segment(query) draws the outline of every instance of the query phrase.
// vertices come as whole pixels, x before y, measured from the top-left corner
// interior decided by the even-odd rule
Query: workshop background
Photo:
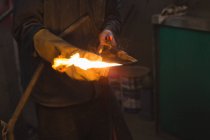
[[[124,112],[125,118],[133,136],[134,140],[191,140],[210,139],[210,73],[210,0],[127,0],[123,0],[122,14],[124,18],[124,23],[120,43],[122,48],[137,59],[139,63],[112,69],[109,76],[110,84]],[[12,15],[4,16],[8,13],[12,12],[12,0],[0,0],[0,120],[8,122],[21,96],[22,91],[20,83],[17,45],[13,38],[11,33],[12,23]],[[35,116],[35,112],[32,101],[30,99],[16,125],[15,133],[18,140],[39,140],[36,131],[37,124]]]

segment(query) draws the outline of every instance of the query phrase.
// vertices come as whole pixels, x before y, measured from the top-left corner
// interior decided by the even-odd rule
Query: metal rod
[[[24,107],[30,96],[34,86],[36,83],[44,67],[44,65],[45,64],[41,63],[36,70],[30,82],[25,91],[20,99],[18,104],[13,115],[9,121],[8,126],[8,128],[9,140],[14,140],[14,129],[16,122],[20,115]]]
[[[72,22],[74,23],[69,26],[67,27],[69,28],[67,28],[58,36],[63,37],[64,37],[70,33],[71,33],[76,29],[82,24],[89,19],[89,18],[88,14],[85,14],[80,17],[74,22]]]
[[[2,21],[7,17],[13,12],[13,7],[10,8],[6,11],[0,16],[0,23]]]
[[[8,123],[7,129],[8,135],[9,140],[14,140],[14,128],[17,121],[17,120],[22,112],[23,109],[29,98],[36,83],[44,67],[44,63],[41,63],[36,70],[33,76],[32,77],[31,82],[30,80],[29,84],[21,97],[15,110],[11,118]],[[77,20],[62,32],[62,33],[58,36],[63,37],[77,29],[80,25],[89,19],[89,17],[88,15],[84,15]]]

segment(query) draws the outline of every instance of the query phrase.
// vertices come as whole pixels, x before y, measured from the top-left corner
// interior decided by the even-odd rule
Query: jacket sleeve
[[[13,30],[13,34],[19,46],[23,47],[27,47],[29,50],[33,50],[33,37],[36,32],[42,28],[44,28],[43,23],[43,0],[16,0],[15,3],[14,13]],[[28,48],[29,47],[31,48]]]
[[[114,34],[115,36],[119,36],[121,29],[121,16],[120,12],[121,4],[121,0],[107,0],[105,12],[105,20],[103,28],[106,29],[107,29],[111,30]]]

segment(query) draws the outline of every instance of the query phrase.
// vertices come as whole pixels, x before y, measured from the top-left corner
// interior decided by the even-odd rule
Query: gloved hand
[[[35,49],[40,56],[45,60],[51,63],[53,63],[53,59],[59,55],[61,55],[61,54],[65,56],[69,53],[70,56],[71,54],[71,53],[79,49],[77,48],[63,40],[63,39],[53,34],[46,29],[41,29],[35,34],[33,38],[34,42],[34,45]]]
[[[64,72],[70,77],[77,80],[94,81],[96,81],[100,79],[102,77],[107,77],[109,72],[109,68],[93,68],[85,70],[82,69],[73,65],[71,66],[62,66],[59,68],[58,69],[59,71]],[[89,60],[98,61],[102,61],[102,58],[99,56],[93,53],[82,50],[78,50],[73,53],[79,53],[81,58],[87,58]],[[60,56],[64,57],[62,56],[67,56],[68,59],[68,55],[65,54]]]
[[[77,53],[81,54],[80,55],[80,57],[89,59],[90,60],[101,60],[103,59],[99,56],[93,53],[83,50],[80,49],[68,43],[61,38],[53,34],[46,29],[41,29],[41,30],[37,32],[34,36],[34,45],[35,49],[40,56],[45,60],[51,63],[53,63],[53,59],[60,55],[63,57],[68,58],[74,54]],[[71,66],[67,68],[66,67],[65,72],[70,78],[78,80],[94,81],[99,79],[102,76],[107,76],[108,74],[108,69],[93,69],[83,70],[74,66]]]
[[[109,68],[102,68],[98,69],[100,68],[96,69],[98,68],[93,68],[85,70],[82,69],[78,67],[74,66],[71,66],[67,68],[65,72],[68,76],[72,78],[73,76],[73,79],[87,81],[97,81],[102,77],[107,77],[109,70]]]
[[[101,54],[103,50],[104,49],[111,49],[111,47],[116,47],[117,45],[117,43],[114,37],[114,34],[112,33],[113,32],[107,29],[106,29],[102,31],[99,36],[99,40],[100,44],[99,43],[98,50],[99,54]]]

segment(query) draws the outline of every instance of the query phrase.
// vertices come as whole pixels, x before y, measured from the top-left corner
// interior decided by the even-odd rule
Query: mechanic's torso
[[[44,24],[54,32],[58,33],[61,32],[70,25],[81,16],[87,13],[90,15],[91,19],[97,27],[100,27],[103,22],[105,10],[105,0],[44,0]]]
[[[97,48],[98,33],[99,31],[98,26],[100,26],[100,21],[98,20],[102,18],[102,12],[100,13],[95,9],[89,10],[87,2],[90,1],[101,1],[99,0],[44,0],[44,23],[45,27],[54,33],[58,35],[74,22],[81,16],[85,14],[85,13],[89,13],[91,18],[77,29],[73,32],[68,34],[64,39],[77,47],[82,48],[88,50],[92,47],[93,48]],[[52,69],[50,64],[46,64],[45,68],[43,71],[36,88],[34,89],[35,95],[33,93],[35,101],[45,106],[61,107],[76,104],[90,100],[95,96],[94,87],[94,83],[91,82],[79,81],[74,80],[68,77],[66,74],[57,72]],[[98,16],[96,19],[93,19],[93,14]],[[104,9],[99,9],[98,11],[104,11]]]

